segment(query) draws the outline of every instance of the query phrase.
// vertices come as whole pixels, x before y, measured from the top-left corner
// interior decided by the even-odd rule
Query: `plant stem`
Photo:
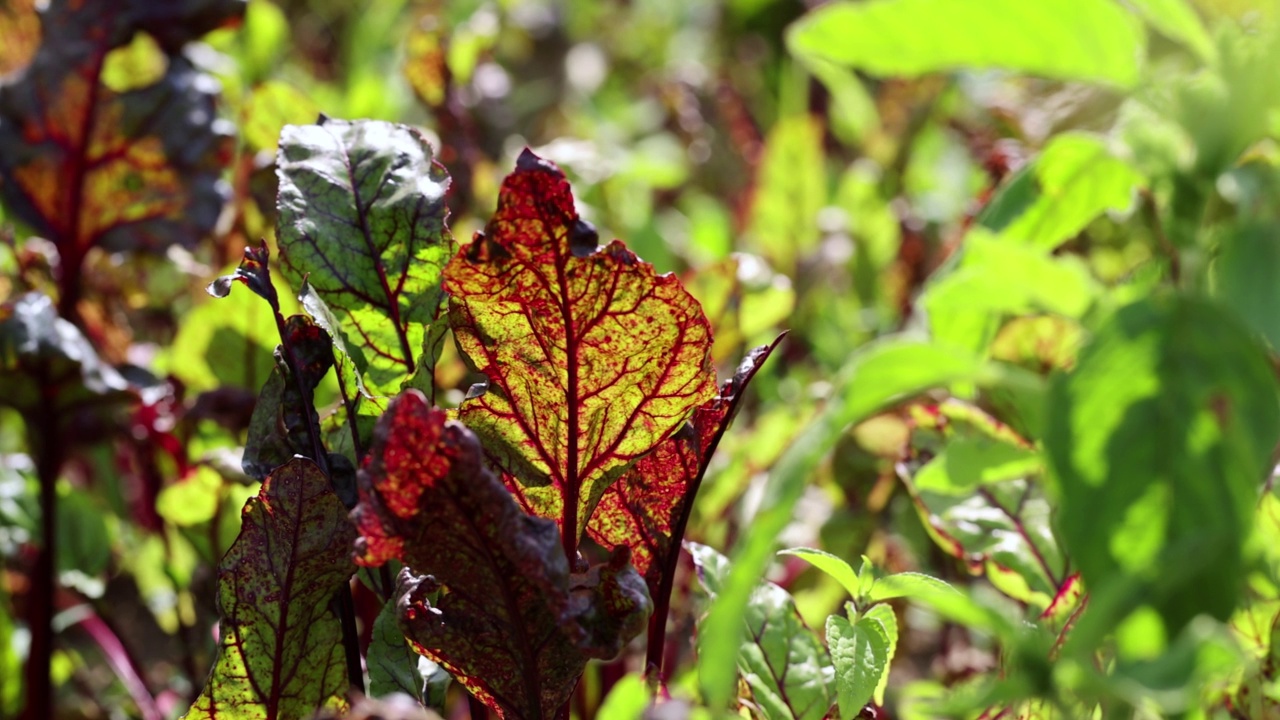
[[[358,634],[355,619],[354,599],[349,581],[339,591],[339,601],[341,609],[340,618],[342,627],[343,641],[350,687],[361,694],[365,693]]]
[[[468,694],[468,704],[471,720],[488,720],[489,716],[488,708],[482,702],[472,695]]]
[[[52,696],[51,662],[53,647],[53,618],[55,610],[56,516],[57,507],[56,483],[63,458],[61,454],[56,410],[44,407],[39,413],[38,419],[27,427],[31,442],[37,449],[37,474],[40,487],[39,500],[41,515],[42,540],[33,571],[33,590],[29,607],[28,626],[32,638],[25,673],[25,684],[27,691],[25,717],[31,720],[44,720],[53,717]]]

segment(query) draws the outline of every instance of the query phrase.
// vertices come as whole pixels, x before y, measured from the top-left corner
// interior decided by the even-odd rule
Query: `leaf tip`
[[[534,153],[526,146],[517,159],[516,168],[521,171],[542,171],[551,173],[558,176],[563,177],[563,172],[555,164],[548,160],[542,158]]]

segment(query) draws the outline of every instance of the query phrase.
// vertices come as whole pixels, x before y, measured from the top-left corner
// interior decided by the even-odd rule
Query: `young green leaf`
[[[740,621],[745,625],[743,639],[736,649],[736,667],[751,688],[754,701],[767,719],[818,720],[826,716],[834,701],[834,669],[827,651],[800,618],[791,595],[777,585],[766,581],[756,585]],[[723,588],[729,572],[729,561],[710,547],[688,542],[703,588],[713,597]],[[700,649],[705,648],[705,638],[699,635]]]
[[[824,58],[880,76],[914,76],[963,68],[996,68],[1057,79],[1091,81],[1131,88],[1139,79],[1144,37],[1139,22],[1120,6],[1107,0],[1039,0],[1031,5],[1020,0],[986,0],[982,3],[954,2],[950,0],[877,0],[865,3],[832,3],[808,14],[789,29],[786,42],[794,54]]]
[[[848,562],[834,555],[818,549],[801,547],[782,550],[779,554],[799,557],[829,575],[843,586],[851,598],[857,600],[862,597],[862,583],[859,573],[855,572]]]
[[[1045,447],[1060,487],[1061,503],[1058,518],[1061,537],[1095,599],[1113,588],[1127,598],[1111,605],[1092,602],[1090,608],[1108,608],[1108,617],[1096,617],[1101,630],[1144,602],[1154,606],[1164,620],[1169,638],[1201,612],[1224,620],[1237,606],[1244,569],[1244,546],[1252,523],[1258,485],[1268,475],[1280,428],[1276,379],[1265,349],[1234,316],[1204,299],[1165,295],[1138,302],[1119,311],[1102,326],[1082,352],[1073,373],[1057,378],[1051,391]]]
[[[369,696],[382,697],[395,693],[404,693],[421,703],[428,704],[426,694],[427,680],[419,670],[418,664],[420,657],[411,647],[398,626],[396,603],[394,598],[385,604],[375,620],[366,660],[369,676]]]
[[[508,718],[553,718],[567,700],[590,658],[613,658],[645,625],[651,606],[643,580],[629,565],[625,548],[584,575],[571,575],[554,522],[525,515],[487,465],[476,436],[438,409],[429,407],[421,392],[410,390],[395,399],[377,425],[368,461],[359,473],[360,501],[352,515],[362,536],[357,544],[361,564],[378,565],[394,557],[406,562],[397,589],[399,625],[418,652],[443,666],[476,697]],[[444,588],[437,601],[430,599],[434,591]]]
[[[840,717],[845,720],[856,717],[867,703],[879,694],[878,705],[883,703],[883,690],[878,690],[887,679],[896,639],[896,621],[891,610],[885,606],[878,606],[888,611],[862,617],[853,622],[838,615],[829,616],[826,626],[826,636],[836,675],[837,698]],[[885,624],[886,617],[893,623],[892,638],[889,629]]]
[[[259,493],[244,506],[242,531],[220,564],[218,606],[221,620],[218,658],[202,692],[185,717],[190,719],[307,717],[320,708],[344,708],[348,684],[340,624],[330,603],[356,570],[349,551],[356,536],[344,506],[330,488],[329,479],[309,460],[298,458],[277,469],[265,480]]]
[[[497,211],[485,230],[445,268],[445,288],[451,294],[450,321],[460,348],[488,379],[487,392],[462,402],[459,418],[484,439],[501,466],[521,481],[525,506],[561,524],[567,549],[573,549],[603,491],[631,464],[677,430],[695,407],[715,396],[715,377],[710,363],[711,333],[702,309],[674,275],[659,275],[616,240],[599,250],[597,232],[577,214],[567,180],[557,167],[526,150],[502,185]]]
[[[309,272],[311,286],[339,318],[341,332],[361,345],[368,364],[365,379],[373,392],[392,394],[416,371],[426,326],[434,322],[443,295],[440,286],[441,270],[456,247],[445,226],[447,209],[443,200],[451,179],[434,159],[428,141],[414,128],[378,121],[345,121],[322,118],[318,125],[288,126],[282,132],[278,155],[279,195],[279,238],[286,275],[295,288]]]
[[[946,582],[922,573],[906,572],[893,574],[877,579],[868,593],[868,601],[877,602],[900,597],[919,599],[941,597],[948,598],[959,595],[958,591]]]

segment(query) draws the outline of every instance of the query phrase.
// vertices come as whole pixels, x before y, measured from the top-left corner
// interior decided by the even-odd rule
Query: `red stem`
[[[101,649],[111,667],[126,689],[138,708],[143,720],[162,720],[164,716],[156,705],[155,700],[140,676],[136,664],[116,634],[101,617],[94,613],[86,613],[79,623]]]
[[[53,717],[53,691],[51,675],[51,662],[53,647],[53,619],[55,608],[56,482],[63,460],[58,439],[58,425],[56,412],[49,406],[40,411],[38,421],[27,426],[31,443],[37,448],[37,471],[40,489],[42,541],[34,566],[27,624],[32,637],[28,659],[24,675],[27,697],[24,717],[30,720],[44,720]]]

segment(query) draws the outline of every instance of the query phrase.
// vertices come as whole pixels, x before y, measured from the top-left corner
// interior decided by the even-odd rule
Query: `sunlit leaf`
[[[569,697],[589,658],[612,659],[644,626],[652,606],[643,580],[629,565],[625,548],[584,575],[572,575],[554,522],[523,514],[485,462],[477,437],[411,389],[395,400],[378,424],[368,463],[360,472],[360,502],[353,515],[362,536],[357,545],[361,564],[376,565],[395,557],[406,562],[397,588],[399,624],[418,652],[445,667],[471,693],[509,718],[553,718]],[[437,601],[431,596],[443,588]]]
[[[445,288],[451,293],[450,320],[460,348],[489,380],[487,392],[463,402],[459,417],[483,439],[502,465],[522,482],[525,506],[561,523],[570,542],[580,535],[602,493],[629,465],[679,428],[692,410],[715,395],[715,380],[709,356],[712,339],[703,311],[673,275],[659,275],[617,240],[599,249],[597,232],[577,215],[566,179],[559,169],[526,150],[504,183],[497,211],[486,230],[447,265]]]
[[[977,3],[948,0],[874,0],[863,3],[831,3],[811,12],[791,27],[786,41],[797,55],[815,55],[880,76],[913,76],[949,70],[996,68],[1056,79],[1092,81],[1126,88],[1137,84],[1145,39],[1137,20],[1116,3],[1105,0],[1040,0],[1031,4],[1016,0],[987,0]]]
[[[216,663],[202,693],[185,718],[305,718],[321,707],[341,708],[346,706],[347,675],[339,621],[330,603],[355,571],[350,549],[356,535],[344,507],[330,489],[328,478],[309,460],[296,459],[276,470],[263,484],[258,496],[246,503],[241,533],[220,564],[218,601],[221,639]]]
[[[351,122],[322,118],[320,124],[285,127],[279,144],[279,239],[287,277],[296,289],[309,272],[311,286],[336,314],[347,337],[362,347],[368,364],[364,371],[371,391],[392,395],[417,368],[426,325],[435,321],[441,300],[440,272],[455,246],[444,225],[447,210],[443,200],[450,183],[448,174],[433,158],[431,147],[419,132],[406,126],[377,121]]]
[[[36,0],[12,0],[0,9],[0,77],[19,71],[29,63],[35,54],[40,42],[40,21],[36,11]]]
[[[427,679],[420,671],[418,665],[420,657],[411,647],[399,628],[396,613],[396,603],[394,599],[385,604],[375,620],[366,659],[369,676],[369,696],[382,697],[396,693],[403,693],[425,704],[427,700],[426,693]]]
[[[800,617],[790,594],[774,583],[760,582],[753,591],[739,622],[744,625],[741,643],[734,649],[736,667],[751,688],[753,700],[765,716],[771,720],[785,718],[799,720],[824,718],[835,700],[834,669],[827,651]],[[687,547],[693,556],[702,585],[712,597],[722,590],[729,571],[729,560],[707,546],[689,542]],[[700,636],[700,648],[706,640]]]
[[[1164,35],[1185,45],[1199,56],[1204,62],[1213,63],[1217,58],[1217,49],[1194,8],[1187,0],[1132,0],[1132,5],[1138,9],[1149,24]]]
[[[1049,250],[1072,238],[1104,212],[1125,210],[1132,205],[1136,191],[1146,180],[1131,164],[1113,155],[1101,137],[1083,133],[1067,133],[1053,137],[1035,160],[1011,179],[992,202],[991,209],[979,218],[980,223],[1011,241]],[[1017,198],[1003,197],[1007,194],[1016,194]]]
[[[702,477],[723,434],[734,417],[747,386],[779,342],[780,338],[772,344],[755,349],[742,363],[733,377],[723,383],[717,396],[698,407],[686,425],[642,458],[606,490],[590,519],[587,531],[592,539],[607,549],[630,546],[632,565],[645,577],[652,595],[658,595],[658,584],[664,573],[673,573],[680,540]]]
[[[1258,485],[1271,470],[1270,458],[1280,432],[1276,381],[1265,350],[1232,315],[1202,299],[1166,294],[1122,308],[1102,326],[1082,352],[1074,371],[1057,379],[1051,391],[1045,449],[1061,490],[1058,524],[1060,536],[1095,598],[1090,611],[1100,633],[1143,601],[1153,606],[1163,618],[1171,638],[1194,616],[1203,612],[1224,620],[1237,607],[1244,546],[1252,522]]]
[[[827,619],[826,636],[836,674],[836,685],[840,717],[846,719],[854,718],[873,697],[882,677],[886,677],[892,648],[887,631],[879,618],[859,618],[856,623],[838,615],[832,615]]]
[[[64,303],[76,299],[80,268],[86,253],[96,245],[111,251],[162,248],[172,244],[193,245],[212,228],[224,201],[220,170],[226,164],[229,134],[215,113],[216,87],[181,54],[182,45],[243,12],[244,0],[158,3],[135,0],[108,3],[53,0],[41,13],[41,46],[23,73],[0,85],[0,193],[11,211],[58,247],[62,262]],[[147,31],[167,56],[167,69],[153,84],[119,93],[104,85],[102,75],[109,52],[131,40],[139,30]]]
[[[792,271],[798,258],[815,249],[819,239],[818,213],[826,205],[828,196],[822,142],[822,125],[816,118],[803,114],[781,118],[770,131],[757,171],[748,229],[755,248],[785,271]]]

